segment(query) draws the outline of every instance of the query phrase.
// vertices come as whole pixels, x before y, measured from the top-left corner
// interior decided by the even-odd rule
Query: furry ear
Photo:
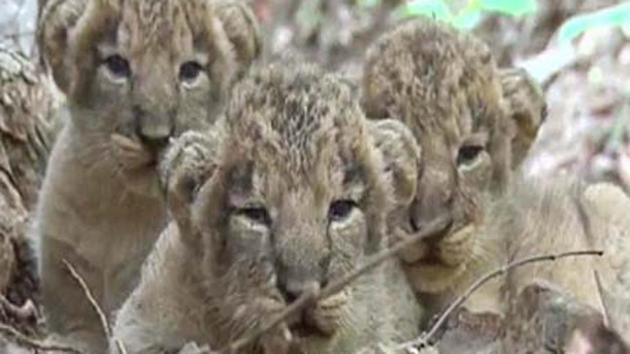
[[[180,234],[189,235],[193,232],[191,207],[201,187],[213,174],[216,169],[216,151],[220,135],[214,129],[203,133],[188,131],[173,141],[164,156],[160,161],[158,168],[160,176],[160,183],[165,193],[169,211],[180,229]]]
[[[405,124],[400,121],[393,119],[384,119],[382,120],[371,120],[369,123],[369,131],[373,139],[375,146],[382,152],[384,167],[384,171],[387,181],[392,184],[396,205],[408,205],[413,199],[415,195],[418,175],[420,166],[421,149],[411,131]]]
[[[39,2],[42,7],[39,10],[37,37],[37,42],[40,53],[40,65],[51,71],[54,81],[62,92],[67,93],[69,89],[71,80],[71,69],[67,62],[67,54],[70,48],[69,40],[71,31],[77,24],[79,19],[84,12],[88,2],[84,0],[50,0],[46,2]]]
[[[503,98],[506,104],[508,117],[514,122],[515,131],[511,141],[512,159],[512,168],[517,168],[526,157],[529,150],[537,135],[538,130],[546,118],[547,108],[543,92],[539,84],[523,69],[501,69],[500,75],[503,94]]]
[[[233,1],[218,4],[216,10],[219,18],[223,25],[226,34],[233,47],[237,60],[239,63],[239,67],[244,68],[248,67],[252,62],[260,56],[262,49],[262,38],[257,19],[249,7],[241,2]]]
[[[49,66],[56,84],[64,94],[71,96],[75,93],[83,94],[84,85],[91,75],[85,74],[94,69],[96,57],[96,50],[95,43],[109,30],[115,27],[114,16],[121,11],[114,2],[106,0],[54,0],[47,3],[42,11],[39,19],[37,40],[41,53],[40,60],[44,67]]]

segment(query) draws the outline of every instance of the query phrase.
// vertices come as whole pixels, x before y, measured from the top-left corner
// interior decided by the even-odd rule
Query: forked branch
[[[20,332],[14,328],[5,324],[0,323],[0,334],[7,339],[23,347],[31,349],[35,351],[52,352],[57,352],[73,354],[84,354],[78,350],[71,347],[59,345],[49,344],[44,343],[34,339],[28,337]]]
[[[555,254],[541,255],[529,257],[514,261],[506,265],[488,273],[478,279],[460,296],[447,307],[430,329],[418,338],[411,341],[400,344],[396,349],[403,350],[419,347],[423,347],[427,346],[432,338],[446,321],[451,314],[460,306],[476,291],[489,281],[514,269],[528,264],[541,262],[554,261],[563,258],[585,256],[603,256],[604,252],[600,250],[583,250],[581,251],[574,251]]]

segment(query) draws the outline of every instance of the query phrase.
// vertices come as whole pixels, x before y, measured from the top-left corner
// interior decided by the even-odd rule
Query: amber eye
[[[457,165],[468,164],[475,160],[484,149],[484,147],[480,145],[463,145],[459,150],[457,158]]]
[[[119,55],[116,54],[106,57],[103,62],[106,67],[114,76],[123,78],[130,77],[131,73],[131,70],[129,62],[126,59]]]
[[[203,69],[202,65],[195,61],[188,61],[181,65],[179,73],[180,80],[185,81],[191,81],[197,78]]]
[[[271,219],[266,209],[262,207],[249,207],[238,210],[238,214],[242,215],[258,223],[268,225],[271,223]]]
[[[328,216],[331,221],[339,221],[347,217],[356,206],[356,202],[349,200],[339,200],[332,203],[329,208]]]

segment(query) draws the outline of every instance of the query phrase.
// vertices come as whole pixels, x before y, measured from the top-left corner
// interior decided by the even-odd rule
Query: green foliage
[[[494,13],[517,17],[531,14],[537,12],[537,0],[414,0],[410,0],[395,10],[395,17],[402,18],[424,16],[448,23],[459,29],[468,30],[473,29],[481,20],[485,14]],[[630,1],[590,13],[577,15],[566,21],[559,29],[558,39],[561,44],[569,43],[584,32],[593,28],[611,26],[630,26]],[[383,0],[355,0],[357,5],[364,8],[378,5]],[[555,0],[538,0],[539,1],[557,1]]]
[[[479,0],[480,8],[484,11],[493,11],[508,15],[515,16],[522,16],[527,14],[534,13],[537,9],[537,4],[536,0]]]
[[[512,16],[521,16],[535,12],[537,8],[537,4],[536,0],[468,0],[465,6],[458,8],[453,11],[454,6],[453,1],[441,0],[413,0],[400,7],[397,11],[398,16],[404,18],[408,17],[425,16],[449,23],[454,26],[461,29],[471,29],[479,23],[484,13],[499,13]]]
[[[381,0],[356,0],[356,5],[363,8],[369,8],[374,7],[380,4]]]
[[[440,0],[415,0],[403,5],[403,14],[405,17],[414,16],[426,16],[431,17],[437,20],[447,21],[451,21],[453,16],[449,7],[444,1]]]
[[[565,22],[559,29],[558,40],[560,44],[567,44],[584,32],[593,28],[615,26],[621,26],[630,24],[630,3],[626,3],[606,8],[595,12],[575,16]]]
[[[299,31],[300,37],[307,37],[314,32],[324,19],[324,15],[321,10],[321,0],[311,0],[302,2],[296,14],[297,19],[300,24]]]

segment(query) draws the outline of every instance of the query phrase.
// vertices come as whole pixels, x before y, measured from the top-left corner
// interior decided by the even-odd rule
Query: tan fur
[[[384,36],[369,51],[364,80],[364,100],[367,111],[375,117],[397,117],[409,125],[422,148],[416,203],[408,211],[408,220],[399,220],[402,231],[395,233],[404,237],[434,218],[446,215],[452,220],[450,227],[401,253],[408,277],[431,313],[439,312],[481,276],[514,260],[536,255],[602,247],[608,233],[598,230],[590,237],[584,228],[576,202],[583,197],[579,184],[564,176],[555,179],[526,181],[518,173],[512,178],[512,172],[523,160],[545,117],[545,105],[540,88],[521,70],[498,70],[484,45],[474,38],[428,20],[420,20],[401,25]],[[470,310],[508,313],[511,300],[526,286],[537,280],[548,282],[568,292],[582,302],[602,309],[593,273],[600,265],[592,259],[573,258],[550,263],[532,265],[512,271],[506,278],[497,279],[476,292],[466,304]],[[458,164],[457,157],[464,145],[480,136],[488,136],[480,152],[470,163]],[[601,223],[601,217],[595,217],[593,224]]]
[[[538,130],[545,121],[547,114],[547,107],[542,89],[538,83],[522,69],[509,69],[501,69],[500,76],[503,94],[508,111],[512,120],[516,125],[516,131],[512,138],[511,145],[512,156],[511,161],[512,167],[520,166],[527,156],[530,147],[536,138]]]
[[[403,237],[421,230],[436,218],[445,217],[451,222],[447,228],[438,232],[427,240],[405,250],[401,255],[411,279],[418,291],[433,293],[442,291],[462,276],[477,247],[476,229],[484,219],[482,201],[484,193],[499,193],[509,185],[512,163],[511,140],[519,139],[530,143],[542,119],[528,116],[541,114],[542,110],[538,107],[543,100],[523,71],[499,71],[486,45],[473,37],[432,21],[421,19],[403,23],[382,36],[368,51],[363,80],[363,103],[370,118],[390,117],[401,120],[410,127],[422,148],[416,197],[408,211],[401,211],[398,220],[401,231],[394,233]],[[534,129],[533,133],[521,131],[521,127]],[[514,124],[521,120],[528,124]],[[529,148],[524,144],[519,149]]]
[[[483,273],[492,271],[509,262],[527,257],[571,251],[601,249],[603,239],[592,239],[582,221],[579,210],[583,192],[582,188],[577,181],[569,176],[562,176],[542,179],[517,176],[505,194],[500,197],[490,197],[484,203],[486,215],[483,226],[475,236],[481,240],[477,254],[486,254],[485,259],[476,263],[476,267],[471,267],[468,276],[464,277],[459,285],[459,293]],[[565,292],[580,302],[601,310],[601,304],[593,272],[600,260],[592,257],[565,258],[554,262],[538,263],[519,268],[509,273],[505,279],[500,279],[495,283],[503,283],[499,292],[495,294],[499,312],[504,313],[509,310],[509,300],[516,298],[525,287],[538,281],[550,284],[555,288]],[[469,308],[476,310],[485,310],[489,308],[477,307],[473,299],[469,304]],[[596,238],[606,236],[598,232]]]
[[[225,116],[212,133],[186,134],[176,142],[163,163],[169,208],[176,221],[161,237],[143,270],[141,282],[117,315],[114,336],[125,343],[130,353],[160,353],[181,348],[188,342],[220,348],[266,323],[309,287],[322,288],[384,248],[385,216],[395,205],[407,203],[413,194],[412,181],[397,172],[416,160],[419,151],[408,129],[396,121],[368,122],[364,117],[348,86],[336,76],[310,66],[293,66],[283,63],[256,70],[235,87]],[[265,335],[241,353],[353,353],[377,341],[399,341],[416,335],[420,311],[396,259],[391,261],[358,279],[342,291],[319,301]]]
[[[605,251],[605,257],[597,263],[597,272],[603,288],[602,301],[607,310],[610,327],[616,329],[621,333],[627,333],[630,328],[630,302],[627,297],[630,292],[630,244],[630,219],[627,214],[630,209],[630,197],[618,186],[607,183],[600,183],[587,187],[584,193],[584,205],[589,218],[589,224],[595,239],[595,244]]]
[[[189,129],[202,129],[213,122],[234,76],[251,62],[259,53],[259,34],[249,10],[236,3],[205,1],[107,0],[49,0],[41,13],[39,40],[45,62],[49,65],[56,83],[67,96],[70,119],[64,127],[52,152],[38,207],[36,233],[40,243],[40,269],[44,306],[51,331],[81,342],[79,346],[89,353],[100,353],[107,346],[99,322],[81,290],[61,261],[66,260],[76,267],[107,314],[118,307],[134,286],[142,261],[166,224],[166,209],[159,191],[154,165],[167,140]],[[185,63],[194,62],[198,75],[187,77],[181,75]],[[120,70],[120,61],[128,63],[128,70]]]

